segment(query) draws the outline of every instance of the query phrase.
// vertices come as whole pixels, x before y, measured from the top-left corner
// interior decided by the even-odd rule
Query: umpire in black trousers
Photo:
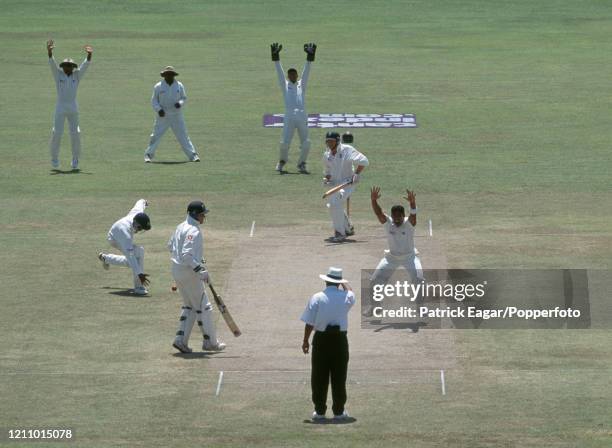
[[[313,421],[320,421],[325,419],[328,387],[331,380],[334,419],[339,420],[349,418],[345,408],[347,398],[346,391],[346,382],[349,353],[347,334],[348,320],[348,312],[355,302],[355,297],[347,281],[343,277],[342,269],[331,267],[326,275],[319,275],[325,282],[327,288],[311,297],[301,319],[305,324],[304,337],[302,349],[305,354],[309,354],[310,346],[309,341],[311,333],[315,331],[312,344],[312,370],[311,377],[312,399],[315,409],[312,416]]]

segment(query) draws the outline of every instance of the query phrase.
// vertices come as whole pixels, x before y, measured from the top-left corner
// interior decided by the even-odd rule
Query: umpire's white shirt
[[[348,313],[350,309],[355,303],[355,294],[351,291],[345,291],[339,288],[333,286],[329,286],[323,291],[312,296],[300,319],[305,323],[313,326],[316,331],[324,331],[328,325],[339,325],[341,331],[347,331],[348,325]]]
[[[185,221],[178,225],[174,233],[170,239],[167,246],[171,254],[171,260],[174,265],[182,266],[194,269],[202,265],[203,253],[203,238],[198,221],[189,215]]]
[[[156,113],[163,109],[166,114],[178,114],[182,112],[182,108],[186,102],[187,98],[183,84],[175,79],[170,86],[164,79],[156,84],[155,84],[151,101],[152,106]],[[177,109],[175,106],[178,102],[182,107]]]
[[[329,149],[324,153],[325,176],[331,175],[330,180],[332,184],[338,185],[345,182],[350,181],[354,173],[354,165],[368,166],[369,162],[366,156],[356,150],[353,146],[339,143],[335,156]]]
[[[135,273],[140,274],[142,273],[138,262],[135,257],[134,253],[133,234],[134,236],[133,220],[134,216],[139,213],[145,211],[147,204],[145,199],[139,199],[127,215],[114,223],[108,233],[107,239],[111,242],[115,242],[117,246],[124,254],[129,265]]]
[[[63,69],[58,66],[54,58],[52,56],[49,60],[50,68],[56,84],[57,96],[58,94],[57,101],[58,105],[68,105],[76,107],[76,102],[77,90],[80,82],[83,78],[90,64],[90,63],[87,59],[82,63],[78,69],[73,71],[71,75],[69,76],[64,73]]]
[[[414,226],[409,221],[408,217],[404,217],[404,221],[400,226],[396,226],[393,222],[390,216],[386,215],[387,220],[383,225],[388,242],[391,255],[399,257],[410,256],[414,256]]]

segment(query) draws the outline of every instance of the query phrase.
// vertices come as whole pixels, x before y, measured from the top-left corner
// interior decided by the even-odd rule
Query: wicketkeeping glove
[[[279,54],[282,49],[282,45],[278,43],[272,43],[271,46],[271,55],[272,61],[279,61],[280,59]]]
[[[304,45],[304,50],[307,54],[307,61],[311,61],[311,62],[315,60],[315,55],[317,47],[315,43],[307,43],[305,44]]]

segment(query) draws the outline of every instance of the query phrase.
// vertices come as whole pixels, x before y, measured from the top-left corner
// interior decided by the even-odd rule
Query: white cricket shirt
[[[177,226],[174,233],[170,239],[167,246],[171,254],[171,260],[173,264],[187,267],[194,269],[202,264],[203,256],[203,238],[198,221],[190,216],[187,216],[186,220]]]
[[[323,159],[324,163],[324,176],[331,176],[330,181],[334,186],[351,180],[355,170],[355,165],[368,166],[369,162],[366,156],[356,150],[353,146],[339,143],[335,156],[329,149],[325,151]]]
[[[402,257],[405,256],[414,256],[414,227],[409,221],[408,217],[404,217],[404,221],[400,226],[396,226],[393,222],[390,216],[386,215],[387,220],[383,225],[388,242],[391,255]]]
[[[178,114],[182,112],[182,108],[186,102],[187,99],[185,90],[183,84],[175,79],[171,85],[170,85],[164,80],[157,83],[154,87],[151,102],[153,109],[158,113],[162,108],[166,114]],[[181,108],[176,108],[175,105],[177,103],[181,104]]]
[[[90,64],[90,63],[86,58],[79,68],[74,70],[70,76],[66,75],[62,69],[57,64],[54,58],[52,56],[49,60],[50,68],[54,78],[58,96],[57,103],[75,105],[76,103],[77,90],[80,82],[83,78]]]
[[[277,73],[279,85],[283,94],[285,106],[285,114],[304,113],[306,109],[305,100],[305,94],[307,86],[311,64],[311,61],[306,61],[301,77],[295,84],[285,78],[285,74],[281,65],[280,61],[275,61],[275,66]]]

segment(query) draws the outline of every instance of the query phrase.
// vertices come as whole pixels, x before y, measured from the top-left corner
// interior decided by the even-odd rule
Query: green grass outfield
[[[168,341],[177,318],[167,299],[170,278],[165,242],[190,200],[201,196],[211,208],[206,256],[217,278],[224,282],[254,219],[260,228],[277,228],[280,236],[299,225],[320,227],[324,238],[329,232],[328,215],[321,202],[320,175],[324,130],[312,129],[311,176],[279,176],[274,174],[280,131],[262,128],[262,114],[283,111],[268,44],[282,41],[284,67],[304,64],[303,42],[315,41],[319,46],[307,97],[309,113],[416,113],[418,130],[355,130],[356,144],[372,161],[350,206],[357,226],[373,223],[367,191],[370,184],[381,184],[386,208],[407,186],[417,191],[422,234],[428,217],[452,267],[560,267],[610,269],[612,257],[611,123],[612,75],[612,5],[600,0],[486,1],[74,1],[56,2],[1,0],[0,35],[4,81],[0,88],[0,260],[1,272],[0,427],[72,425],[79,435],[75,446],[336,446],[607,447],[612,444],[611,407],[612,339],[607,331],[537,332],[455,332],[456,373],[449,377],[449,394],[441,397],[436,372],[418,372],[405,388],[380,385],[351,389],[355,424],[314,427],[301,422],[310,413],[309,390],[299,379],[254,387],[250,381],[227,388],[222,402],[214,399],[215,372],[206,370],[206,360],[188,363],[168,359]],[[94,45],[93,65],[79,89],[83,151],[80,174],[51,174],[47,150],[56,93],[47,63],[45,40],[56,39],[55,59],[84,57],[83,44]],[[153,277],[151,302],[111,299],[101,285],[122,286],[130,277],[118,269],[105,276],[94,257],[104,248],[107,229],[142,196],[150,200],[153,230],[139,239],[147,249],[147,270]],[[175,65],[190,97],[185,112],[188,130],[203,159],[201,164],[145,165],[142,160],[154,119],[149,100],[161,66]],[[170,132],[159,147],[156,160],[179,161],[184,157]],[[69,136],[65,132],[61,153],[63,168],[70,164]],[[297,145],[294,139],[291,165],[295,164]]]

